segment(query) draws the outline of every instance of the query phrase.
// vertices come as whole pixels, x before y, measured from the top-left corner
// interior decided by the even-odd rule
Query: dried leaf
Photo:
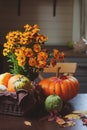
[[[71,113],[73,114],[69,114],[65,116],[64,117],[64,118],[71,119],[79,119],[81,117],[79,115],[75,114]]]
[[[83,113],[79,110],[75,110],[77,111],[72,111],[72,113],[76,114]]]
[[[62,125],[66,123],[63,118],[58,117],[57,116],[56,121],[59,125]]]
[[[87,118],[84,118],[82,119],[83,125],[87,125]]]
[[[75,124],[75,122],[73,121],[67,121],[68,126],[74,126]]]
[[[48,117],[48,121],[52,121],[56,118],[54,117],[50,117],[52,116]]]
[[[86,117],[87,117],[87,111],[74,111],[71,113],[77,114],[81,117],[79,118]]]
[[[77,114],[84,113],[82,114],[87,114],[87,110],[83,111],[79,110],[77,111],[76,111],[71,112]]]
[[[48,117],[48,121],[52,121],[55,120],[55,115],[51,112],[50,111],[50,116]]]
[[[28,126],[31,126],[31,122],[29,121],[24,121],[24,124]]]
[[[75,125],[75,122],[71,120],[64,120],[63,118],[59,118],[59,116],[56,120],[56,121],[60,127],[69,127],[70,125],[70,127]]]
[[[75,125],[75,122],[71,121],[66,121],[66,123],[59,126],[62,127],[71,127]]]

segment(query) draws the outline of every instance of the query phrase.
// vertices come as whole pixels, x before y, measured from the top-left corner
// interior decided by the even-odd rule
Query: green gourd
[[[47,98],[45,100],[45,108],[48,112],[53,111],[57,111],[57,112],[61,111],[63,104],[63,102],[61,98],[57,95],[51,95],[47,96]]]

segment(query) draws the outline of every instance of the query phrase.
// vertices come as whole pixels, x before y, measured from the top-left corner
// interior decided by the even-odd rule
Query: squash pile
[[[11,73],[5,72],[7,73],[0,74],[0,91],[16,92],[21,89],[24,89],[31,93],[32,93],[33,97],[40,106],[44,104],[45,108],[45,110],[49,112],[52,111],[53,113],[61,111],[63,106],[63,102],[65,102],[71,99],[77,95],[79,91],[79,85],[80,87],[78,80],[73,76],[68,75],[64,75],[56,77],[51,77],[43,79],[37,83],[35,82],[31,82],[31,80],[25,76],[20,74],[12,75]],[[32,101],[32,96],[31,99]]]
[[[56,95],[60,96],[63,101],[65,102],[71,99],[77,95],[79,91],[79,85],[80,87],[78,80],[73,76],[68,75],[66,76],[67,75],[63,76],[65,75],[58,77],[52,77],[46,78],[42,80],[38,83],[38,85],[44,92],[44,94],[47,98],[47,96],[56,94]],[[13,75],[11,73],[5,72],[7,73],[0,74],[0,85],[4,85],[10,93],[11,92],[15,92],[19,90],[20,89],[25,89],[29,91],[31,88],[31,81],[28,79],[30,78],[28,78],[23,75],[19,74]]]
[[[3,85],[2,88],[5,87],[7,88],[7,91],[11,92],[15,92],[19,90],[19,89],[23,89],[30,90],[31,82],[32,81],[28,80],[30,79],[25,76],[20,74],[12,75],[11,73],[5,72],[7,73],[0,74],[0,86]]]

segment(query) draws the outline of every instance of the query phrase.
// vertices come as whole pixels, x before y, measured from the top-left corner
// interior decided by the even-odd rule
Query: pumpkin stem
[[[59,74],[61,67],[59,67],[57,68],[56,77],[59,77]]]

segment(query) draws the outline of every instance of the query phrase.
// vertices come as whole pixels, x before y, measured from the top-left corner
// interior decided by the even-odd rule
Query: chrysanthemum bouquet
[[[18,73],[25,75],[32,80],[33,80],[33,78],[38,76],[38,73],[40,69],[45,69],[43,68],[50,65],[48,64],[52,64],[53,66],[57,63],[56,62],[63,60],[64,56],[64,54],[63,52],[59,52],[59,50],[53,49],[53,51],[51,52],[46,49],[44,45],[44,44],[48,39],[46,35],[40,34],[40,30],[38,26],[36,25],[31,26],[31,25],[26,24],[24,27],[24,31],[23,32],[16,30],[18,31],[13,31],[8,33],[6,36],[6,41],[3,46],[4,47],[3,51],[3,55],[7,57],[8,57],[8,62],[12,64],[9,64],[10,69],[11,73],[16,74],[20,74]]]

